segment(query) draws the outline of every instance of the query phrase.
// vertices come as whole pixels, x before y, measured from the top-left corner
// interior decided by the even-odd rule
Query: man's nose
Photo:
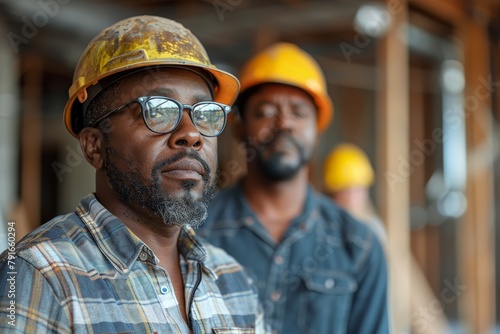
[[[192,121],[188,109],[184,109],[182,117],[176,129],[172,133],[169,139],[169,146],[172,148],[177,148],[184,147],[200,149],[203,145],[204,140],[202,136]]]

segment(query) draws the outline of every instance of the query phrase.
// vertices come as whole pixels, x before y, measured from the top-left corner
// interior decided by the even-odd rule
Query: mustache
[[[288,133],[279,131],[278,131],[274,133],[275,134],[264,143],[261,146],[268,147],[276,143],[278,140],[283,139],[290,142],[293,146],[299,150],[301,150],[302,147],[299,141],[293,136]]]
[[[212,172],[210,167],[206,161],[202,159],[200,155],[197,151],[191,150],[187,150],[179,152],[175,155],[156,164],[152,172],[153,176],[157,174],[167,166],[184,158],[190,158],[196,160],[204,167],[205,173],[203,176],[203,180],[208,180]]]

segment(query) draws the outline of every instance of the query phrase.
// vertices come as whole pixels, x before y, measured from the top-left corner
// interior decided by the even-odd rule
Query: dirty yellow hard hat
[[[211,62],[204,47],[196,37],[186,28],[179,23],[162,17],[152,16],[137,16],[120,21],[100,32],[89,44],[83,53],[75,69],[72,85],[69,90],[69,98],[64,111],[64,119],[66,127],[73,136],[77,137],[84,125],[84,115],[87,104],[105,87],[100,87],[103,82],[112,77],[116,78],[121,73],[126,73],[133,70],[158,66],[181,66],[206,71],[214,84],[214,100],[231,106],[239,93],[239,83],[237,78],[227,72],[217,69]]]
[[[248,89],[264,83],[280,83],[296,87],[302,89],[312,96],[318,110],[318,130],[323,131],[329,124],[331,120],[333,112],[333,104],[327,92],[326,84],[324,76],[317,62],[306,52],[294,44],[283,42],[279,42],[268,47],[256,55],[245,64],[239,77],[241,85],[241,93],[243,93]]]
[[[367,156],[360,148],[355,145],[347,143],[343,143],[336,146],[330,153],[325,160],[324,167],[324,183],[327,190],[333,192],[339,191],[347,188],[358,187],[362,187],[367,188],[371,186],[374,180],[374,172]]]

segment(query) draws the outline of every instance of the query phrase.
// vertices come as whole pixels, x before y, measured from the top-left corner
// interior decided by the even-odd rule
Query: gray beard
[[[203,224],[207,217],[208,213],[208,205],[209,201],[204,200],[200,201],[194,200],[190,194],[186,193],[187,194],[180,198],[170,198],[162,202],[153,202],[149,205],[156,207],[152,211],[158,216],[162,218],[163,222],[167,225],[190,226],[194,228],[197,228]]]
[[[194,151],[184,151],[154,166],[151,175],[151,183],[149,184],[143,180],[137,162],[122,156],[116,152],[105,143],[106,151],[106,157],[104,165],[105,174],[112,188],[115,192],[120,200],[130,205],[137,204],[146,209],[153,215],[159,217],[166,225],[173,226],[189,226],[196,228],[203,224],[207,217],[208,205],[215,191],[215,179],[210,184],[210,177],[211,173],[210,168],[206,162],[202,160],[198,153]],[[183,182],[182,186],[187,190],[182,197],[171,197],[161,189],[161,183],[160,179],[161,171],[165,166],[186,156],[198,160],[203,166],[206,172],[203,177],[203,181],[205,185],[201,199],[197,200],[192,197],[189,190],[193,187],[194,183],[190,181]],[[123,161],[125,166],[130,167],[126,170],[123,170],[118,167],[110,157]]]

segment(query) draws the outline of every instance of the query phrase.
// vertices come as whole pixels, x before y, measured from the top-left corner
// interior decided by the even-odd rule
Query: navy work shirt
[[[199,234],[214,244],[224,249],[245,267],[257,283],[266,321],[274,333],[389,333],[387,298],[387,271],[385,255],[380,242],[366,225],[357,221],[326,197],[308,188],[306,201],[301,215],[293,220],[279,244],[270,236],[250,207],[244,196],[241,184],[219,192],[211,204],[208,220]]]

